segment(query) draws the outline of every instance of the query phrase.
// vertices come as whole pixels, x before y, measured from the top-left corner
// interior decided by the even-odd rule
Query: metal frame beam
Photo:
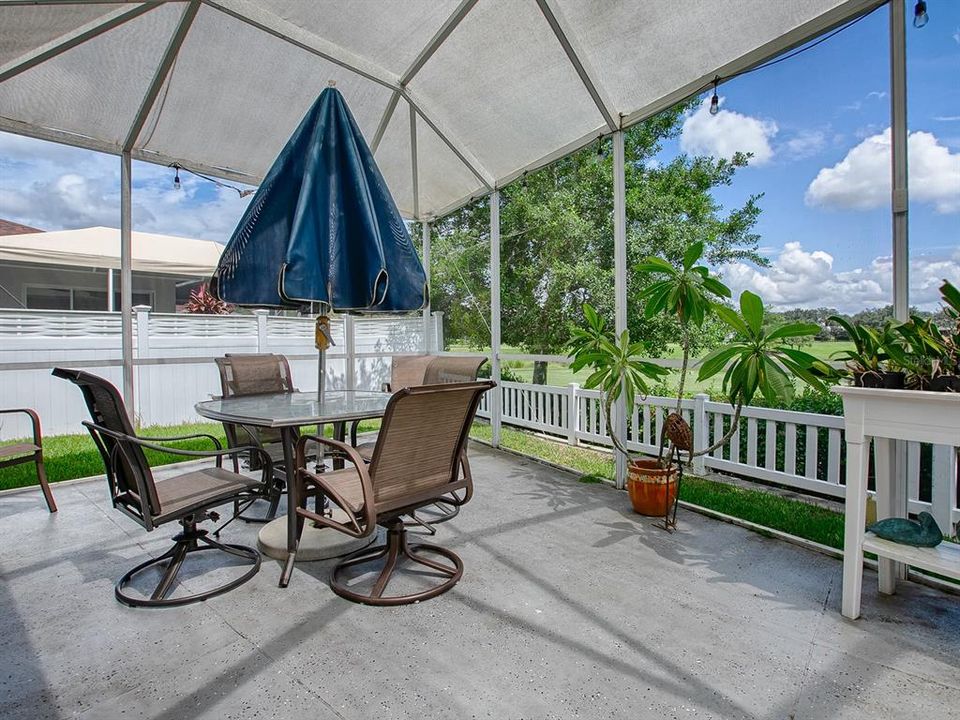
[[[399,91],[395,91],[391,95],[370,145],[371,152],[375,154],[394,114],[400,95]]]
[[[452,132],[424,111],[422,101],[407,88],[402,88],[401,93],[406,101],[415,109],[417,113],[447,146],[488,190],[493,190],[496,184],[494,176],[486,170],[477,158],[461,143],[455,141]]]
[[[745,72],[836,28],[874,10],[890,0],[848,0],[815,18],[764,44],[750,52],[699,77],[659,99],[624,116],[621,122],[623,129],[636,124],[694,95],[710,85],[716,76],[724,78]]]
[[[425,103],[400,83],[400,79],[385,70],[353,53],[251,3],[247,0],[202,0],[205,4],[271,35],[401,94],[438,136],[488,189],[492,189],[495,183],[492,175],[453,133],[432,116],[425,108]]]
[[[500,214],[499,209],[500,193],[497,188],[489,196],[490,224],[490,316],[491,338],[491,377],[498,385],[491,394],[490,417],[492,431],[491,440],[492,447],[499,447],[501,434],[502,400],[500,355],[501,347],[501,322],[500,245]]]
[[[579,46],[572,31],[554,0],[536,0],[541,12],[556,36],[568,58],[611,132],[619,129],[619,116],[604,89],[596,78],[596,73],[590,65],[586,55]]]
[[[121,153],[121,201],[120,206],[121,236],[121,333],[123,397],[131,422],[135,424],[136,410],[136,397],[134,391],[133,346],[132,305],[132,177],[131,156],[128,150]]]
[[[625,192],[625,153],[624,132],[619,130],[613,133],[613,219],[614,235],[615,325],[618,341],[622,333],[627,330],[626,223]],[[627,432],[627,418],[624,397],[622,392],[615,406],[616,411],[614,419],[615,428],[611,428],[625,445]],[[616,485],[620,488],[625,486],[627,475],[627,457],[620,452],[614,449],[616,464]]]
[[[133,148],[164,84],[167,80],[170,72],[185,39],[200,7],[200,0],[193,0],[186,6],[155,73],[150,85],[145,94],[122,147],[123,151],[128,152]]]
[[[426,281],[424,306],[422,311],[423,317],[423,344],[425,352],[431,352],[432,338],[437,336],[431,332],[431,309],[430,296],[431,274],[431,222],[422,222],[422,245],[421,252]],[[436,352],[442,351],[444,349],[437,347]]]
[[[462,1],[408,68],[400,77],[400,85],[406,86],[440,47],[447,38],[476,4],[478,0],[462,0]]]
[[[152,10],[160,5],[156,3],[145,3],[133,8],[121,8],[115,9],[96,19],[57,37],[3,65],[0,69],[0,84],[87,41]]]
[[[411,156],[412,191],[413,209],[413,220],[420,220],[419,199],[419,178],[418,174],[419,170],[418,160],[416,112],[414,108],[410,105],[409,113],[410,150]]]
[[[909,258],[908,235],[909,228],[908,215],[909,204],[908,183],[908,147],[906,65],[906,23],[904,3],[898,0],[890,3],[890,60],[891,112],[891,176],[892,248],[893,268],[892,287],[894,314],[898,321],[908,321],[909,309]]]

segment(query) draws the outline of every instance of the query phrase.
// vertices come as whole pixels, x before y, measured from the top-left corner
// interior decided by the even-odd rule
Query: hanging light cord
[[[757,66],[745,69],[724,77],[717,76],[698,89],[695,94],[703,91],[712,87],[715,89],[719,83],[750,73],[765,69],[808,51],[853,26],[880,9],[883,4],[872,10],[844,24],[827,34],[786,54]]]
[[[253,194],[255,191],[251,189],[244,190],[231,184],[223,182],[214,178],[193,170],[177,163],[173,163],[168,166],[178,171],[181,170],[212,183],[219,187],[232,190],[237,192],[240,198],[243,198]]]

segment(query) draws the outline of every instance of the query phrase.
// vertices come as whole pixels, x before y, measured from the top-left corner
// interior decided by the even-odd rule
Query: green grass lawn
[[[89,434],[44,437],[43,442],[45,465],[49,481],[55,482],[104,474],[104,464]],[[140,435],[145,438],[205,433],[214,436],[226,448],[226,442],[222,425],[217,423],[196,423],[171,426],[154,426],[139,429]],[[0,470],[0,490],[36,485],[37,481],[33,462]],[[166,453],[147,450],[146,455],[152,467],[193,459]],[[185,450],[210,450],[215,448],[209,439],[199,438],[169,444],[174,447]],[[365,432],[377,429],[379,421],[361,423],[360,431]],[[330,436],[333,428],[327,426],[325,435]],[[10,444],[18,441],[11,441],[0,444]]]
[[[681,488],[681,499],[699,506],[838,549],[843,547],[844,516],[840,513],[759,490],[746,489],[726,483],[686,475]],[[604,479],[612,481],[614,477],[614,463],[610,454],[583,447],[576,447],[546,439],[524,432],[505,427],[501,431],[501,445],[505,448],[573,469],[584,474],[581,481],[588,482]],[[489,442],[491,431],[489,424],[477,422],[473,428],[472,437]],[[630,503],[625,494],[624,503]]]
[[[555,386],[565,386],[574,382],[582,385],[592,372],[586,368],[574,374],[567,365],[560,363],[547,363],[547,384]],[[715,396],[721,392],[721,375],[704,382],[696,381],[696,369],[691,369],[688,373],[684,394],[691,395],[702,392]],[[852,343],[835,341],[823,342],[818,341],[802,347],[803,350],[819,358],[829,360],[831,355],[839,350],[852,348]],[[533,372],[533,361],[506,361],[504,365],[524,382],[532,382]],[[673,392],[679,382],[679,371],[674,371],[665,379],[665,385]],[[663,357],[670,359],[680,359],[682,355],[679,346],[669,346]],[[468,352],[476,350],[465,345],[453,343],[448,347],[452,351]],[[510,346],[502,346],[503,354],[523,354],[523,350]],[[489,352],[488,348],[482,352]]]

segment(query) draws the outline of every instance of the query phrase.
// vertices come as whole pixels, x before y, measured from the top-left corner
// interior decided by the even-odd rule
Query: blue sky
[[[710,117],[705,106],[689,119],[681,137],[664,148],[662,160],[682,151],[729,155],[731,149],[754,150],[752,166],[738,174],[732,186],[719,189],[715,195],[727,208],[739,205],[752,193],[763,193],[761,217],[757,227],[765,254],[775,264],[770,271],[743,266],[725,271],[735,289],[753,289],[782,306],[834,305],[846,309],[886,303],[889,296],[890,213],[888,140],[883,134],[890,124],[888,25],[889,9],[885,7],[801,55],[720,85],[721,114]],[[960,1],[929,2],[930,23],[922,29],[908,28],[908,99],[911,185],[910,232],[912,301],[931,308],[940,277],[960,282]],[[906,6],[912,18],[912,1]]]
[[[883,132],[889,127],[888,9],[883,7],[850,28],[797,57],[721,84],[722,112],[711,117],[704,106],[687,119],[682,136],[662,149],[662,161],[682,152],[724,155],[736,150],[754,151],[751,166],[739,172],[731,187],[717,189],[716,196],[725,207],[739,206],[750,194],[764,193],[758,230],[770,269],[741,264],[723,270],[734,290],[755,289],[771,304],[781,307],[830,305],[848,311],[890,302],[889,142]],[[912,301],[923,307],[934,307],[940,278],[947,277],[960,284],[960,0],[929,0],[930,23],[923,29],[907,28],[911,191],[910,225]],[[114,157],[0,133],[0,217],[48,230],[119,224],[119,161]],[[172,188],[172,169],[134,162],[134,224],[140,230],[226,241],[249,200],[231,191],[182,173],[183,190]]]

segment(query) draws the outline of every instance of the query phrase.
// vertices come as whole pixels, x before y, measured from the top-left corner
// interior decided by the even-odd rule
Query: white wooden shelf
[[[869,532],[865,534],[862,545],[863,551],[873,553],[880,557],[889,559],[955,579],[960,580],[960,544],[945,541],[933,548],[915,547],[896,543],[892,541],[880,538]]]
[[[846,446],[847,450],[842,614],[851,619],[859,618],[862,583],[863,557],[864,551],[878,554],[879,592],[886,594],[895,593],[897,580],[906,577],[906,566],[912,566],[960,580],[960,546],[945,542],[935,548],[917,548],[887,541],[865,532],[865,507],[871,439],[875,447],[876,504],[878,518],[905,517],[908,509],[905,468],[896,449],[896,441],[926,442],[951,448],[960,447],[960,394],[902,390],[838,387],[833,389],[843,398]],[[956,453],[948,451],[945,472],[950,487],[956,487]]]

